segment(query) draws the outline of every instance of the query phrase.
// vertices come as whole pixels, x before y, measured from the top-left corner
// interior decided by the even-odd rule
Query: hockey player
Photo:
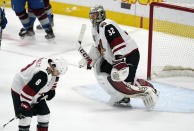
[[[32,116],[36,116],[37,114],[37,131],[48,131],[49,118],[50,112],[49,108],[47,105],[46,100],[51,100],[55,95],[55,93],[56,85],[59,79],[59,76],[64,74],[67,70],[67,66],[66,65],[62,60],[56,59],[41,58],[35,60],[30,64],[20,70],[20,72],[15,75],[11,88],[11,92],[14,106],[15,112],[16,117],[19,118],[19,131],[29,131]]]
[[[3,12],[1,8],[0,9],[0,25],[3,30],[6,26],[7,22],[7,18],[5,17],[5,13]]]
[[[113,21],[109,19],[106,19],[106,15],[105,11],[101,5],[96,6],[91,8],[89,15],[90,19],[92,23],[92,34],[95,44],[91,47],[89,55],[93,61],[87,61],[83,58],[80,62],[80,67],[89,67],[89,69],[94,66],[96,78],[101,86],[111,97],[108,103],[115,105],[121,104],[126,105],[130,105],[130,98],[135,97],[141,97],[144,103],[147,108],[151,108],[155,106],[157,99],[157,92],[155,88],[151,84],[146,81],[141,79],[135,80],[136,71],[137,69],[140,57],[137,45],[134,40]]]
[[[28,36],[34,36],[35,34],[33,28],[34,21],[35,19],[30,19],[32,18],[34,17],[30,16],[32,17],[28,16],[34,14],[38,19],[46,33],[45,38],[47,39],[51,39],[55,37],[55,36],[53,32],[51,24],[50,24],[48,16],[44,8],[44,1],[36,0],[28,0],[28,7],[30,11],[28,12],[34,12],[32,13],[27,13],[25,8],[25,4],[27,0],[22,1],[20,0],[12,0],[11,3],[12,7],[16,14],[19,18],[24,28],[21,29],[19,33],[19,36],[23,38],[23,37]]]

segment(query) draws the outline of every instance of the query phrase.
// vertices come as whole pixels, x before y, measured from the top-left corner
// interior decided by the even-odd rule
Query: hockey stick
[[[92,62],[92,60],[88,54],[83,48],[81,45],[82,43],[83,37],[85,33],[86,29],[86,24],[82,24],[82,25],[78,39],[79,46],[78,51],[84,59],[88,62],[87,69],[91,69],[92,68],[88,65]]]
[[[0,49],[1,47],[2,35],[2,26],[0,26]],[[0,15],[0,25],[1,25],[3,20],[2,15],[1,13]],[[2,12],[4,13],[5,5],[5,0],[3,3],[3,8]]]
[[[16,117],[15,117],[11,119],[1,127],[3,129],[10,123],[16,119],[18,118]]]

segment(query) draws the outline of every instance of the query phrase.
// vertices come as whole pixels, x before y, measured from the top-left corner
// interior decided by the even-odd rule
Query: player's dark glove
[[[48,101],[52,99],[53,97],[54,99],[55,94],[55,90],[51,90],[41,95],[37,100],[37,102],[39,102],[43,100],[48,100]]]
[[[2,10],[1,8],[0,10],[0,15],[1,13],[0,18],[0,25],[2,28],[3,30],[5,28],[7,23],[7,18],[6,20],[5,14]]]
[[[51,90],[46,93],[47,97],[46,100],[48,100],[48,101],[54,98],[55,96],[55,90]]]
[[[16,117],[20,119],[22,119],[26,117],[32,117],[31,105],[30,107],[29,103],[25,102],[21,102],[21,106],[19,108],[19,112]]]

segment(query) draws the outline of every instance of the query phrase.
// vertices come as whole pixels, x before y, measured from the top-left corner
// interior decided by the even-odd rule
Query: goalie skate
[[[127,98],[125,97],[119,101],[114,103],[114,106],[118,106],[121,107],[119,106],[124,107],[131,107],[130,100],[130,98]]]

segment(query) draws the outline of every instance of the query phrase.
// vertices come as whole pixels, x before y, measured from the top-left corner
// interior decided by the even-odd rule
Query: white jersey
[[[138,47],[134,40],[125,32],[113,21],[108,19],[106,19],[99,24],[99,29],[96,28],[98,27],[93,27],[92,30],[92,34],[95,42],[95,46],[99,49],[99,51],[104,58],[105,59],[111,64],[112,64],[112,61],[115,60],[115,55],[120,55],[124,56],[128,55],[134,51],[139,49],[138,48]]]
[[[28,65],[15,75],[11,88],[14,92],[20,95],[20,100],[23,101],[30,103],[28,104],[36,103],[37,100],[42,94],[47,92],[52,89],[56,81],[57,76],[53,76],[47,72],[48,63],[48,59],[46,58],[42,58],[35,60],[30,64]]]

